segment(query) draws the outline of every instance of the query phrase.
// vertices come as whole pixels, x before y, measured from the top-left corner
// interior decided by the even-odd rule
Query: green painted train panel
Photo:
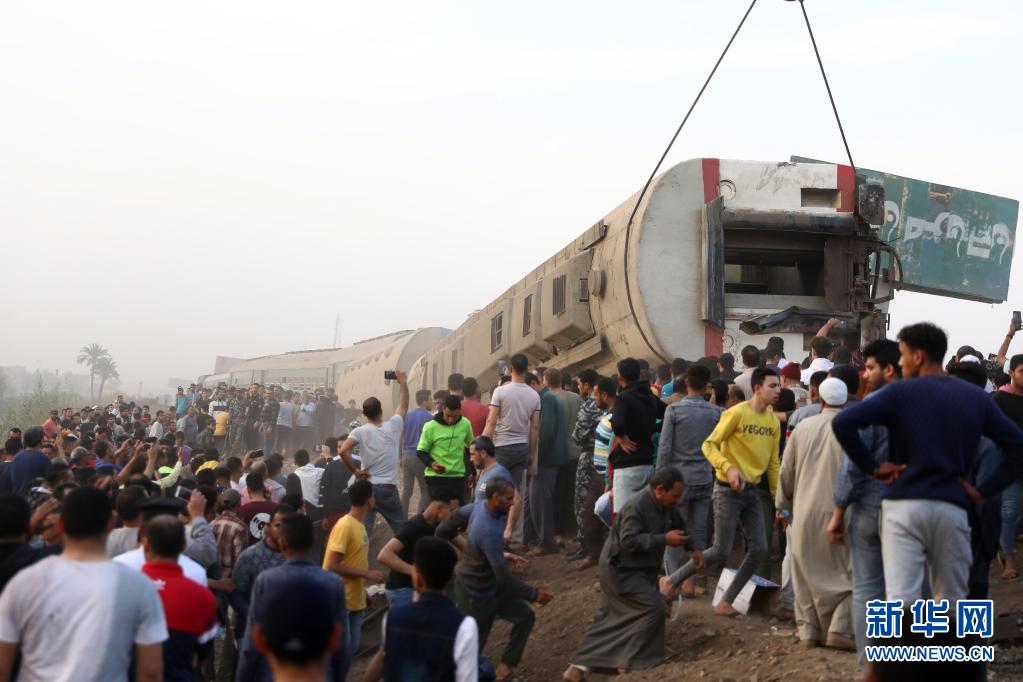
[[[987,302],[1001,302],[1007,299],[1019,206],[1016,200],[860,168],[856,172],[884,184],[886,201],[885,224],[879,227],[879,238],[893,246],[898,254],[903,268],[902,289]],[[794,156],[792,161],[811,161]]]

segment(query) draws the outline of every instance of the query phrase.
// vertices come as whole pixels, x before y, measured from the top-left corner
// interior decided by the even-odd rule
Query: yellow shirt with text
[[[746,401],[724,411],[717,426],[703,443],[702,451],[714,469],[718,480],[727,483],[727,472],[730,467],[735,466],[747,482],[756,486],[766,470],[771,494],[775,496],[779,473],[779,451],[781,426],[770,407],[759,414]]]

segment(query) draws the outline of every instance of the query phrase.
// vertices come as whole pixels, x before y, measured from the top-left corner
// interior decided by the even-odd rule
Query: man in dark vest
[[[474,618],[463,615],[443,592],[450,580],[457,561],[456,551],[446,542],[432,537],[422,537],[415,543],[413,585],[419,596],[418,601],[391,609],[386,617],[384,649],[385,655],[385,681],[390,682],[401,682],[408,680],[458,681],[476,678],[478,669],[478,630]]]

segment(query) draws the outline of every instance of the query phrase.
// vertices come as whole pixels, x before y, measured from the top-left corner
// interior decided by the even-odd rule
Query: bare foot
[[[586,679],[584,673],[579,668],[570,665],[565,671],[562,676],[562,679],[571,682],[582,682]]]
[[[513,672],[513,668],[512,668],[506,664],[502,663],[497,666],[495,673],[496,679],[500,680],[504,680],[506,678],[510,678]]]
[[[696,591],[696,587],[694,578],[689,578],[684,580],[682,584],[682,594],[689,598],[695,597]]]
[[[1003,569],[1002,574],[1002,580],[1015,580],[1020,577],[1016,568],[1015,559],[1013,555],[1002,554],[1002,564]]]
[[[738,620],[744,620],[748,618],[736,610],[729,604],[722,600],[714,608],[714,613],[718,615],[732,617]]]
[[[825,643],[826,647],[849,651],[856,651],[856,646],[854,638],[847,635],[836,633],[828,633]]]

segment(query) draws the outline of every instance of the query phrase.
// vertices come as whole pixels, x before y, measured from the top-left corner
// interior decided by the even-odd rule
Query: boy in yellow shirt
[[[740,523],[747,539],[747,553],[722,599],[714,609],[719,615],[738,616],[731,604],[767,554],[765,523],[759,496],[755,488],[766,472],[771,493],[775,494],[778,481],[781,424],[772,411],[780,392],[780,381],[776,371],[769,368],[757,368],[750,377],[754,396],[723,413],[716,428],[703,443],[702,451],[715,470],[713,500],[715,529],[713,546],[704,552],[703,559],[709,570],[716,571],[731,552],[736,528]],[[681,583],[697,571],[695,563],[691,560],[672,575],[662,578],[661,589],[666,597],[674,597]]]
[[[382,572],[370,569],[368,556],[369,540],[365,527],[365,520],[374,503],[372,484],[366,479],[355,481],[348,489],[351,502],[351,510],[334,525],[329,536],[322,568],[341,576],[344,583],[347,613],[344,635],[347,669],[357,652],[361,639],[362,623],[367,606],[365,581],[381,582],[385,579]]]

